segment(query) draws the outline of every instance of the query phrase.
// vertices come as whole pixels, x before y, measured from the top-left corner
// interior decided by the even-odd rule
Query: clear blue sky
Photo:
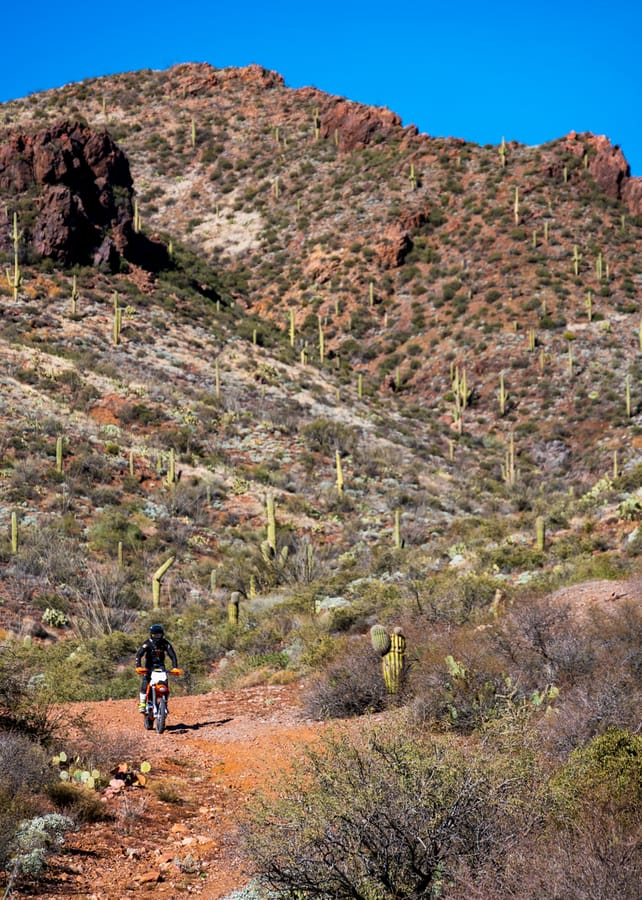
[[[219,0],[93,3],[89,0],[69,0],[62,4],[33,0],[29,3],[12,0],[3,10],[3,37],[0,55],[0,101],[95,76],[145,68],[162,69],[181,62],[208,62],[219,68],[257,63],[281,73],[289,87],[308,85],[364,103],[387,106],[421,130],[435,136],[456,136],[482,144],[514,139],[527,144],[541,143],[575,130],[605,134],[622,148],[634,175],[642,175],[642,66],[638,45],[642,31],[641,0],[621,0],[612,7],[596,0],[490,3],[473,0],[409,3],[326,0],[317,4],[287,0],[236,2]]]

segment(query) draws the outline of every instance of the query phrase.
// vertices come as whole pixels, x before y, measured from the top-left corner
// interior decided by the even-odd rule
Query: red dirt
[[[114,819],[85,826],[78,833],[68,835],[63,852],[52,859],[48,880],[35,891],[39,897],[85,898],[89,900],[119,900],[148,892],[170,898],[189,893],[207,900],[216,900],[248,883],[235,839],[239,809],[258,786],[264,786],[275,773],[286,770],[293,751],[319,734],[321,726],[305,720],[299,701],[299,685],[253,687],[241,690],[171,698],[167,730],[161,735],[145,731],[134,700],[67,705],[70,715],[82,713],[98,727],[104,745],[130,747],[129,759],[148,760],[152,766],[146,787],[130,786],[104,801]],[[156,793],[164,785],[178,795],[179,802],[161,801]],[[28,892],[15,892],[16,897],[34,896]]]

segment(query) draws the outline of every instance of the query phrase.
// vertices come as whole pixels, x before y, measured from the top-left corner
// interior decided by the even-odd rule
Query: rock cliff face
[[[167,252],[160,242],[152,241],[133,230],[133,183],[127,158],[107,132],[96,132],[79,123],[61,122],[50,128],[33,134],[17,133],[0,146],[0,193],[4,194],[6,204],[11,207],[11,198],[32,197],[36,208],[35,219],[27,230],[26,239],[36,255],[51,258],[64,265],[95,264],[116,271],[122,258],[148,269],[157,269],[168,263]]]
[[[642,215],[642,178],[630,177],[630,167],[619,146],[614,146],[606,136],[586,135],[582,136],[595,152],[588,165],[589,172],[601,190],[609,197],[622,200],[632,215]],[[576,133],[572,132],[567,136],[566,143],[567,149],[580,157],[585,151],[584,145]]]
[[[339,99],[332,107],[324,112],[321,118],[320,127],[320,137],[336,139],[340,150],[347,152],[367,146],[377,135],[382,139],[395,130],[401,130],[402,124],[400,117],[388,109],[370,107]]]

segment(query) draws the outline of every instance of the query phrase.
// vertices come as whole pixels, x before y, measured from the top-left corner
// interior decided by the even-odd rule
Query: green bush
[[[616,810],[619,816],[633,823],[637,820],[642,803],[642,736],[620,728],[610,727],[605,733],[594,738],[584,747],[578,748],[571,753],[568,762],[555,777],[553,786],[563,807],[570,816],[578,816],[584,807]]]
[[[95,549],[105,551],[115,555],[118,543],[122,541],[123,547],[133,549],[139,546],[146,539],[141,530],[127,515],[123,510],[117,507],[108,507],[96,515],[89,531],[90,542]]]
[[[397,731],[385,736],[376,730],[354,738],[329,736],[315,750],[308,749],[301,764],[276,789],[252,802],[243,826],[244,843],[250,869],[271,889],[302,898],[358,898],[362,899],[440,897],[458,869],[466,863],[471,871],[489,862],[499,866],[509,844],[515,837],[515,812],[523,785],[513,772],[509,790],[484,766],[452,749],[401,736],[406,730],[401,722]]]

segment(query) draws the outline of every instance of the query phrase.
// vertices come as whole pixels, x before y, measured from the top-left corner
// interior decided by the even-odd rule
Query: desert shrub
[[[40,695],[47,698],[47,703],[129,697],[136,693],[139,681],[134,671],[134,657],[138,644],[131,636],[115,632],[99,638],[93,638],[82,641],[70,639],[51,645],[38,645],[20,650],[20,660],[29,688],[28,695],[32,702]],[[44,720],[50,732],[55,732],[56,720],[45,702],[42,717],[47,713],[52,721]],[[35,692],[35,686],[39,687],[39,692]]]
[[[423,618],[419,616],[404,627],[409,651],[412,661],[408,675],[407,695],[412,698],[409,707],[413,720],[418,724],[436,729],[467,734],[480,728],[531,701],[530,696],[515,684],[503,659],[493,646],[487,628],[482,631],[468,627],[455,629],[442,625],[427,632]]]
[[[73,585],[77,583],[84,567],[84,556],[77,543],[61,533],[54,524],[36,528],[30,531],[21,545],[13,563],[13,568],[16,574],[41,579],[50,587],[58,589],[62,584]]]
[[[175,485],[165,500],[167,510],[170,515],[176,517],[188,517],[194,524],[205,524],[207,520],[207,488],[205,484],[190,484],[186,482],[180,482]]]
[[[304,701],[305,707],[309,715],[316,719],[342,718],[362,715],[367,712],[377,712],[385,707],[387,699],[385,686],[382,675],[380,657],[366,641],[343,643],[343,650],[308,687]]]
[[[115,632],[129,632],[138,624],[138,611],[140,607],[140,600],[127,573],[115,565],[105,567],[92,564],[87,569],[75,596],[74,611],[71,620],[75,633],[83,638],[106,635]]]
[[[253,801],[243,827],[244,843],[252,871],[272,889],[303,898],[399,898],[447,896],[446,888],[459,866],[466,862],[472,872],[490,860],[499,867],[509,840],[515,840],[515,820],[510,808],[521,809],[516,797],[524,787],[524,779],[513,775],[508,792],[508,782],[458,751],[401,735],[406,731],[402,722],[385,738],[377,731],[353,738],[332,736],[324,738],[320,746],[307,750],[300,766],[272,792]]]
[[[459,866],[456,875],[444,896],[451,900],[504,900],[508,897],[530,897],[540,900],[595,900],[611,897],[620,900],[639,900],[642,875],[642,857],[640,836],[630,829],[624,829],[608,815],[601,813],[587,817],[580,827],[551,830],[547,840],[539,834],[524,836],[518,849],[507,854],[506,863],[501,871],[492,863],[477,871],[470,871],[465,863]]]
[[[13,502],[23,502],[26,500],[35,500],[38,496],[38,486],[40,479],[40,472],[36,463],[30,459],[18,461],[13,469],[11,474],[7,492],[7,499]]]
[[[497,590],[505,587],[501,581],[490,576],[469,574],[455,577],[450,572],[443,576],[427,579],[422,592],[422,608],[426,626],[434,623],[445,622],[455,625],[463,624],[473,619],[486,609],[495,597]]]
[[[68,476],[83,482],[88,485],[107,482],[111,481],[112,475],[107,457],[103,454],[98,454],[88,451],[84,451],[75,455],[66,468],[66,472]]]
[[[44,744],[48,743],[56,731],[57,721],[51,705],[51,698],[42,689],[42,679],[33,678],[33,674],[16,648],[4,645],[0,658],[0,729],[16,732]]]
[[[49,784],[47,794],[58,810],[71,817],[75,821],[81,823],[91,823],[101,821],[110,818],[110,814],[99,793],[85,786],[67,781],[55,780]]]
[[[153,782],[151,787],[152,791],[159,800],[165,803],[180,805],[184,803],[184,783],[177,779],[171,778],[167,778]]]
[[[578,748],[571,753],[568,761],[557,774],[553,782],[559,801],[571,817],[581,816],[583,807],[617,810],[619,816],[632,823],[636,822],[642,802],[642,737],[625,729],[611,727],[584,746]]]
[[[488,883],[484,897],[531,896],[551,900],[561,897],[577,900],[588,898],[616,897],[620,900],[634,900],[638,897],[642,874],[642,834],[640,828],[639,811],[642,800],[642,737],[625,729],[609,728],[604,733],[571,753],[567,763],[553,776],[551,783],[553,803],[549,818],[549,830],[536,842],[528,841],[501,885]]]
[[[331,456],[337,449],[346,454],[353,454],[358,446],[358,436],[355,430],[337,421],[320,417],[302,427],[301,433],[307,447],[311,450],[324,453]]]
[[[39,794],[52,778],[47,756],[44,750],[25,735],[18,732],[0,731],[0,867],[6,865],[13,846],[14,836],[21,821],[35,811],[40,801]]]
[[[134,549],[146,539],[141,530],[127,515],[123,510],[117,507],[108,507],[96,515],[89,532],[90,542],[95,549],[105,551],[115,555],[120,541],[124,547]]]
[[[18,793],[26,787],[32,791],[37,791],[43,788],[51,779],[51,772],[46,754],[41,746],[35,743],[24,735],[17,732],[0,731],[0,789],[9,795]]]

